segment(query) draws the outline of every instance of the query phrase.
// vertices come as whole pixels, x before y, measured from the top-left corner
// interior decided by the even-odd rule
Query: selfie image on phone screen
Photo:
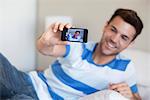
[[[64,29],[62,33],[62,40],[74,42],[87,42],[87,29],[77,28],[72,28],[68,29]]]

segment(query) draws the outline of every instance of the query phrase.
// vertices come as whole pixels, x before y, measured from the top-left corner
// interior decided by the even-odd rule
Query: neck
[[[99,64],[106,64],[112,60],[117,56],[113,55],[107,55],[103,54],[100,48],[100,44],[98,44],[93,54],[93,59],[94,63]]]

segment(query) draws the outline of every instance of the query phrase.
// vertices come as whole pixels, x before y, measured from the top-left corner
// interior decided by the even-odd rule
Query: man
[[[76,31],[73,33],[69,32],[66,37],[68,37],[65,39],[73,42],[78,41],[83,42],[82,38],[80,34],[80,31]]]
[[[85,44],[81,43],[71,43],[64,41],[60,41],[60,31],[62,31],[64,27],[71,28],[71,24],[64,24],[58,22],[50,26],[47,32],[43,33],[37,42],[37,47],[40,52],[45,55],[58,57],[58,59],[47,69],[43,71],[34,71],[29,73],[29,75],[15,70],[16,69],[10,65],[7,60],[2,60],[4,59],[3,55],[1,58],[1,67],[0,83],[4,86],[5,90],[9,90],[13,92],[13,95],[9,93],[9,97],[14,96],[15,92],[17,94],[28,96],[35,99],[48,100],[48,99],[61,100],[65,99],[72,100],[76,100],[80,98],[98,91],[109,89],[115,91],[119,93],[123,96],[131,100],[139,100],[141,99],[138,93],[138,90],[136,85],[134,68],[131,60],[126,58],[119,53],[128,47],[135,39],[141,32],[143,25],[142,21],[134,11],[129,9],[117,9],[113,15],[104,27],[102,39],[97,43],[90,42]],[[19,83],[21,82],[16,82],[18,85],[17,91],[15,88],[11,88],[8,84],[14,84],[15,80],[12,75],[10,76],[14,81],[12,83],[10,78],[6,81],[4,76],[7,72],[6,65],[13,73],[17,73],[22,81],[21,83],[26,85],[21,86]],[[25,92],[24,92],[19,89],[23,89],[26,88]],[[10,81],[11,83],[6,83]]]
[[[74,36],[73,34],[72,38],[78,39],[80,35],[80,31],[75,31]]]

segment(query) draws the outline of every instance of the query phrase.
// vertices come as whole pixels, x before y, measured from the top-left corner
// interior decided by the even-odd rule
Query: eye
[[[128,41],[129,39],[127,36],[123,35],[121,37],[124,41]]]
[[[117,33],[117,30],[116,29],[112,27],[110,30],[115,33]]]

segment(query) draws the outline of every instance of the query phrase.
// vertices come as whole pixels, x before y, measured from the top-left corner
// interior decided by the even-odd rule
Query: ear
[[[106,22],[104,27],[107,27],[109,23],[107,22],[109,21]]]
[[[108,21],[107,21],[104,26],[103,31],[103,33],[105,29],[106,29],[108,25]]]

